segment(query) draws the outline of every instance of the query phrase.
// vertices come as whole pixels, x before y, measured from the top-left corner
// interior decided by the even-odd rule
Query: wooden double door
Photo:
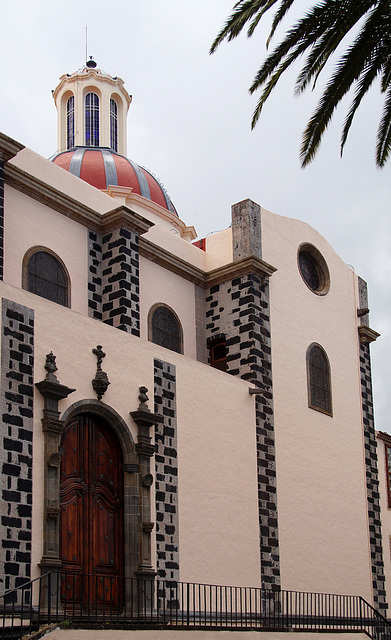
[[[65,606],[96,609],[107,608],[118,610],[122,609],[124,588],[123,582],[124,528],[122,453],[116,436],[107,424],[95,416],[83,414],[74,418],[65,428],[61,443],[63,450],[60,474],[60,555],[65,576],[62,581],[61,598]]]

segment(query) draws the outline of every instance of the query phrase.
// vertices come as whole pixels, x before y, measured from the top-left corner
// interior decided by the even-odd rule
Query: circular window
[[[327,265],[321,253],[311,244],[304,244],[299,247],[298,256],[298,264],[300,273],[306,285],[315,293],[319,295],[324,295],[328,293],[330,285],[330,277]]]

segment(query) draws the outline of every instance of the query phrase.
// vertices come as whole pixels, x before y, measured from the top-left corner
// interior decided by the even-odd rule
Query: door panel
[[[71,604],[86,607],[101,607],[122,608],[122,590],[119,586],[119,578],[123,576],[123,488],[122,455],[118,441],[108,425],[92,416],[83,415],[76,418],[65,428],[61,444],[64,451],[61,464],[60,497],[61,520],[60,529],[60,555],[64,570],[72,575],[62,587],[62,599]]]

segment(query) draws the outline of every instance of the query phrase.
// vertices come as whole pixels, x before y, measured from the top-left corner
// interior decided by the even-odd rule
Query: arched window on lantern
[[[308,395],[308,407],[332,416],[332,411],[331,381],[329,360],[326,353],[322,347],[316,343],[312,343],[307,350],[307,373]]]
[[[85,97],[85,145],[95,147],[99,146],[99,99],[98,95],[92,92],[88,92]]]
[[[183,353],[183,335],[181,325],[179,320],[175,313],[166,305],[159,304],[152,307],[149,313],[149,341],[178,353]]]
[[[73,95],[68,98],[67,104],[67,116],[66,114],[67,120],[67,149],[73,148],[74,144],[74,97]]]
[[[110,146],[113,151],[118,152],[118,108],[117,104],[115,100],[111,98],[110,101]]]

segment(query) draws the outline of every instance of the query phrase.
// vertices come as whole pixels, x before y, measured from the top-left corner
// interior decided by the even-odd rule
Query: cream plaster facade
[[[383,537],[383,556],[373,561],[382,539],[377,510],[376,461],[373,423],[368,343],[378,335],[369,326],[365,284],[314,229],[299,221],[274,214],[247,200],[232,207],[232,226],[205,239],[203,250],[193,244],[195,230],[170,211],[131,191],[113,186],[102,192],[1,134],[0,139],[2,213],[4,250],[0,290],[3,303],[1,367],[2,377],[2,480],[4,489],[0,541],[14,543],[0,548],[0,561],[5,579],[1,591],[16,586],[15,578],[35,577],[52,565],[59,571],[65,557],[61,529],[63,502],[53,468],[61,475],[61,439],[70,418],[83,413],[105,422],[122,447],[124,479],[124,571],[128,578],[138,574],[191,582],[359,595],[385,612],[384,570],[388,589],[391,577],[387,532]],[[56,256],[67,272],[70,295],[69,309],[34,293],[27,277],[27,259],[36,249]],[[309,404],[307,352],[314,343],[324,349],[330,366],[331,411],[314,410]],[[125,110],[129,101],[120,81],[93,71],[62,78],[54,96],[63,123],[63,109],[70,84],[100,87],[109,95],[115,81]],[[302,246],[316,248],[327,266],[328,291],[325,295],[306,284],[298,256]],[[170,308],[180,324],[183,342],[177,350],[152,333],[151,308]],[[141,386],[149,389],[150,442],[140,427],[139,395]],[[107,354],[101,365],[110,382],[99,399],[91,380],[97,380],[97,344]],[[224,370],[214,369],[212,348],[217,338],[225,344]],[[384,468],[379,466],[383,528],[390,530],[384,498]],[[48,409],[52,391],[56,390],[58,418]],[[58,380],[51,379],[49,354],[55,354]],[[25,547],[17,536],[25,530]]]

